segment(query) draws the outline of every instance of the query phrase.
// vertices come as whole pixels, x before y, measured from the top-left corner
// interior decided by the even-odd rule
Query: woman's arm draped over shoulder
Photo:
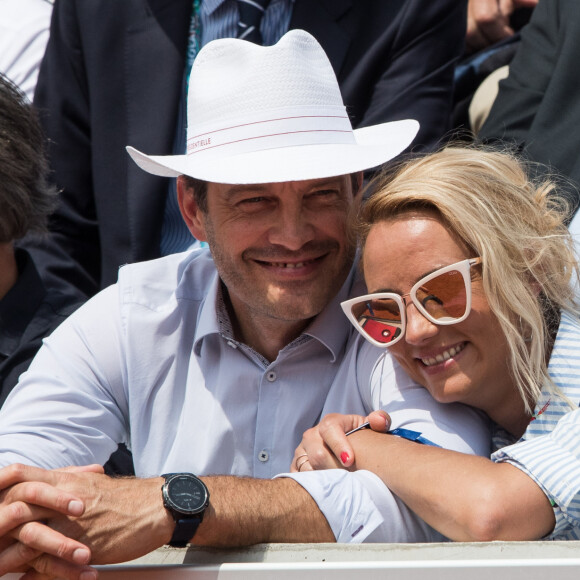
[[[350,438],[354,447],[356,460],[354,467],[358,469],[367,469],[379,475],[386,485],[426,522],[451,539],[461,541],[525,540],[537,539],[549,534],[554,525],[553,509],[547,497],[536,483],[519,469],[508,463],[494,463],[488,459],[410,442],[397,437],[368,431],[354,433]]]

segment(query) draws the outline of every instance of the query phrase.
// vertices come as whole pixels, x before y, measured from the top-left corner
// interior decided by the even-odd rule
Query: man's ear
[[[205,230],[205,216],[195,200],[193,189],[187,185],[184,176],[177,177],[177,197],[180,210],[183,218],[188,228],[194,237],[200,241],[207,241]]]

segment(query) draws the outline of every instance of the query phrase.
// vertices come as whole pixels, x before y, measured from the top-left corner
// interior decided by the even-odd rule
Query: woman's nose
[[[410,344],[419,344],[436,335],[438,331],[438,326],[430,321],[417,309],[416,305],[411,302],[406,305],[406,326],[405,339]]]

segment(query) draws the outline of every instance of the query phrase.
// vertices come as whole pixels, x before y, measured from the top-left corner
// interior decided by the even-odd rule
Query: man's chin
[[[307,321],[316,316],[324,309],[329,300],[324,298],[317,300],[313,300],[309,296],[307,301],[297,301],[294,296],[294,300],[286,300],[282,298],[276,301],[271,301],[267,308],[270,316],[286,322],[296,322]]]

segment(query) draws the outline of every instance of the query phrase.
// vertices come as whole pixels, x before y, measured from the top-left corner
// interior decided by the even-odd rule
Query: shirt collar
[[[5,355],[11,354],[18,346],[25,330],[38,308],[46,293],[44,286],[33,262],[27,252],[18,248],[15,252],[18,266],[19,275],[16,283],[9,291],[0,302],[0,327],[2,331],[0,335],[0,352]]]
[[[567,407],[568,403],[565,399],[567,388],[571,381],[570,377],[577,377],[578,363],[578,356],[572,353],[580,353],[580,321],[566,311],[561,311],[560,323],[548,365],[548,373],[559,391],[554,392],[554,390],[544,385],[535,406],[530,424],[537,431],[543,423],[552,423],[554,409],[562,406]],[[527,438],[527,430],[523,437]]]
[[[554,382],[560,389],[565,390],[566,384],[569,379],[569,374],[575,376],[579,357],[574,353],[580,353],[580,321],[569,313],[565,311],[562,311],[558,330],[550,358],[548,368],[548,372]],[[543,404],[543,400],[539,400],[538,405]]]
[[[305,330],[301,336],[308,336],[314,338],[326,347],[332,353],[331,362],[335,362],[342,356],[345,345],[350,332],[350,326],[339,304],[353,295],[364,294],[364,287],[355,262],[346,280],[335,297]],[[200,309],[194,342],[194,352],[199,355],[201,351],[201,342],[203,338],[211,334],[221,334],[226,339],[232,339],[232,328],[221,288],[220,278],[216,275],[209,285],[206,297]]]
[[[561,311],[560,323],[548,365],[548,373],[561,393],[555,393],[545,384],[534,407],[533,417],[526,431],[520,440],[524,440],[529,437],[529,428],[537,432],[541,430],[544,424],[551,424],[553,420],[554,407],[567,407],[567,402],[561,398],[561,394],[566,394],[566,388],[572,377],[577,377],[578,363],[579,356],[574,353],[580,353],[580,323],[577,318],[565,311]],[[518,439],[496,424],[494,424],[492,435],[492,450],[495,451],[509,445],[516,443]]]
[[[195,334],[193,347],[196,354],[199,355],[201,350],[201,341],[208,335],[220,333],[220,326],[217,315],[218,295],[220,287],[220,278],[216,272],[207,288],[207,292],[200,309]]]

